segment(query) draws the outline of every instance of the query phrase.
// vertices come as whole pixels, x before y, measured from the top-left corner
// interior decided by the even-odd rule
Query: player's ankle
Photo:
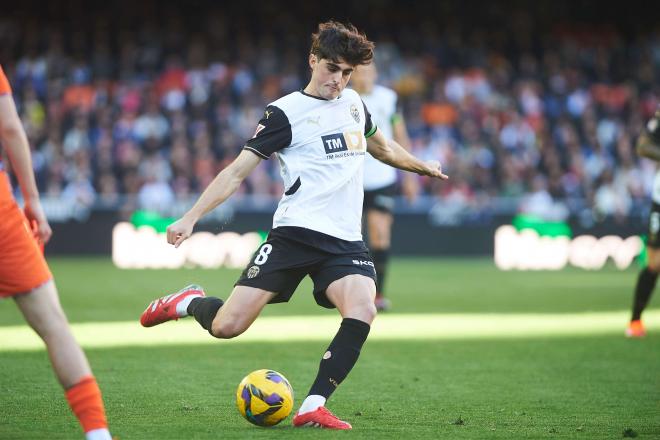
[[[318,395],[308,395],[301,405],[300,409],[298,410],[298,414],[303,414],[314,411],[320,407],[325,405],[326,399],[325,397]]]

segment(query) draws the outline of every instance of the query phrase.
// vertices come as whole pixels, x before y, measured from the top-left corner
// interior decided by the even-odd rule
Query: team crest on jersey
[[[358,110],[354,103],[352,104],[350,108],[350,112],[352,116],[356,123],[360,123],[360,115]]]
[[[260,270],[260,269],[258,266],[254,265],[248,269],[247,276],[250,279],[254,278],[259,274]]]

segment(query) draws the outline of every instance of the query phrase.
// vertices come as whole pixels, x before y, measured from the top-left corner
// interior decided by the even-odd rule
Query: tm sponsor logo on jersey
[[[361,132],[357,131],[348,132],[333,134],[322,136],[322,142],[328,159],[332,159],[342,157],[346,157],[360,155],[364,155],[366,151],[364,138]]]

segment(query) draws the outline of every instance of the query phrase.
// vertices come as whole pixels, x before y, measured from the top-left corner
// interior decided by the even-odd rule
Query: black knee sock
[[[639,320],[643,311],[648,303],[652,293],[656,285],[658,274],[651,271],[646,267],[639,274],[635,290],[634,302],[633,303],[632,320]]]
[[[188,306],[187,309],[188,314],[194,316],[200,325],[210,333],[212,334],[211,327],[212,327],[212,323],[218,311],[224,303],[221,299],[214,297],[199,297],[193,299]]]
[[[360,320],[349,318],[344,318],[342,322],[339,330],[322,358],[317,376],[309,391],[309,395],[320,395],[328,399],[337,387],[346,377],[357,361],[362,347],[367,338],[370,329],[370,325]]]
[[[373,260],[377,276],[377,292],[382,295],[384,291],[384,286],[389,260],[390,252],[389,248],[385,249],[373,250],[372,253]]]

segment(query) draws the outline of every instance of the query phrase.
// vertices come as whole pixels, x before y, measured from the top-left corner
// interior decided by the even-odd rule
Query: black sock
[[[656,285],[658,274],[651,271],[646,266],[639,274],[636,285],[633,306],[632,316],[631,320],[639,320],[643,311],[648,303],[652,293]]]
[[[344,318],[338,331],[320,362],[320,366],[316,379],[312,385],[308,395],[320,395],[328,399],[337,387],[346,377],[356,363],[363,345],[366,340],[370,330],[370,325],[360,320],[349,318]]]
[[[194,316],[198,323],[212,335],[211,329],[213,320],[217,313],[224,303],[221,299],[214,297],[199,297],[193,299],[188,306],[187,309],[188,314]]]
[[[382,295],[384,291],[384,286],[389,260],[390,252],[389,248],[385,249],[373,250],[372,253],[373,260],[377,276],[377,292]]]

